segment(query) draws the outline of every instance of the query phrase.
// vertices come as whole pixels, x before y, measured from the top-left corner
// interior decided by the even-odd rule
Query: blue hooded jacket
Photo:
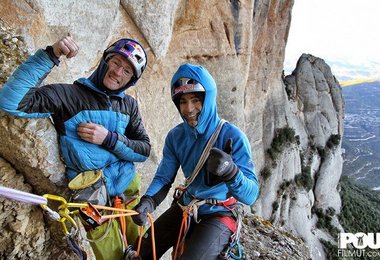
[[[180,78],[190,78],[195,80],[202,84],[205,89],[205,96],[203,106],[198,118],[198,125],[194,128],[188,125],[185,119],[183,123],[170,130],[166,138],[163,150],[163,157],[159,165],[154,178],[145,195],[151,196],[158,203],[162,201],[162,191],[173,183],[180,166],[186,178],[191,175],[209,139],[217,127],[220,120],[218,115],[216,102],[217,88],[214,79],[204,67],[198,65],[184,64],[177,71],[174,75],[171,82],[171,87]],[[251,148],[248,140],[245,134],[236,126],[226,121],[221,131],[214,146],[222,150],[228,139],[232,138],[233,143],[232,152],[233,161],[238,166],[239,170],[235,177],[229,181],[219,183],[213,186],[208,186],[206,180],[207,173],[204,165],[200,172],[183,196],[184,204],[188,205],[193,198],[202,199],[212,199],[225,200],[232,196],[244,204],[251,205],[256,199],[258,195],[259,189],[257,178],[255,174],[251,153]],[[222,206],[206,204],[200,207],[198,211],[199,215],[212,213],[228,210]]]
[[[70,181],[81,171],[102,169],[105,177],[108,190],[111,196],[121,195],[135,176],[134,162],[141,162],[146,160],[150,152],[150,143],[149,138],[144,128],[138,108],[137,101],[123,92],[128,87],[136,82],[131,82],[117,92],[107,92],[99,82],[102,82],[107,66],[103,58],[97,70],[88,78],[82,78],[71,84],[54,84],[37,87],[54,66],[54,62],[45,50],[39,50],[22,64],[16,70],[0,91],[0,109],[15,116],[33,118],[52,117],[56,129],[59,135],[61,152],[66,168],[67,177]],[[112,142],[105,145],[98,145],[84,141],[77,134],[77,126],[83,122],[90,122],[102,125],[113,134]]]

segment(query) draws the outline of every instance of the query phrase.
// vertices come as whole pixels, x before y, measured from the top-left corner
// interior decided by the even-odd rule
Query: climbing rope
[[[190,227],[190,225],[192,214],[191,209],[192,208],[188,207],[187,208],[183,210],[183,216],[181,224],[180,230],[175,249],[173,252],[173,260],[175,260],[180,256],[183,254],[185,247],[185,239],[188,231]]]
[[[128,248],[128,243],[126,233],[126,221],[124,216],[119,216],[120,226],[122,233],[123,242],[126,250],[130,248]],[[117,195],[114,200],[114,207],[120,209],[122,209],[122,201]]]
[[[0,186],[0,196],[3,197],[10,199],[17,200],[17,201],[35,205],[46,205],[47,203],[47,199],[41,196],[21,191],[14,189],[8,188],[1,185]]]

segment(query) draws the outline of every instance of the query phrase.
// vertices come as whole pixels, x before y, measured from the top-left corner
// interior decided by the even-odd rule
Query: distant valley
[[[355,178],[356,181],[369,187],[374,190],[380,191],[380,82],[373,82],[369,83],[364,83],[348,86],[343,88],[343,95],[345,99],[345,110],[344,131],[343,140],[344,156],[343,175],[348,175]]]

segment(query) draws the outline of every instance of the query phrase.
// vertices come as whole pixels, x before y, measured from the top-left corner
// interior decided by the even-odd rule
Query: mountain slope
[[[361,184],[367,185],[371,188],[376,190],[380,189],[380,101],[380,82],[372,82],[370,83],[363,83],[350,86],[343,88],[343,95],[345,99],[345,120],[344,125],[343,148],[345,149],[343,170],[343,174],[351,176],[357,180]]]

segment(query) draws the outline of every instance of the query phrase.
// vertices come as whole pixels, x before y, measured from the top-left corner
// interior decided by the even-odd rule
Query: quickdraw
[[[243,258],[243,253],[242,248],[240,243],[240,239],[242,223],[242,219],[244,214],[244,210],[242,205],[238,202],[232,210],[231,210],[233,213],[236,219],[237,227],[235,232],[231,235],[231,239],[229,244],[226,245],[223,251],[219,254],[220,259],[234,259],[239,260]]]
[[[139,214],[137,211],[120,208],[95,205],[88,203],[68,203],[63,197],[50,194],[46,194],[42,196],[37,195],[13,189],[5,187],[0,185],[0,196],[11,199],[30,204],[39,205],[53,220],[58,221],[61,225],[63,232],[67,239],[68,244],[80,259],[86,259],[85,251],[84,253],[77,244],[75,240],[79,230],[78,224],[76,222],[73,217],[80,214],[82,218],[89,218],[86,220],[94,226],[96,226],[104,223],[110,219],[135,215]],[[125,253],[126,259],[131,259],[138,258],[141,246],[142,238],[144,231],[143,225],[140,229],[140,233],[137,250],[135,252],[132,247],[128,245],[126,239],[124,240],[126,247]],[[156,252],[154,236],[154,224],[153,219],[148,212],[148,217],[151,228],[152,246],[153,258],[156,259]],[[60,203],[56,211],[52,210],[48,205],[48,201],[54,201]],[[113,212],[113,214],[107,215],[101,215],[100,210],[104,210]]]
[[[238,260],[242,259],[242,248],[240,242],[239,242],[233,241],[235,242],[230,242],[220,254],[219,257],[219,259],[224,259],[222,260],[229,259],[234,259]]]
[[[134,210],[122,209],[118,203],[116,207],[112,207],[97,205],[93,205],[89,203],[68,203],[64,198],[54,195],[48,194],[42,195],[47,199],[61,202],[61,204],[58,208],[58,214],[61,218],[57,220],[61,223],[64,232],[66,236],[73,237],[78,230],[78,226],[72,216],[81,212],[95,221],[94,225],[102,224],[109,220],[109,219],[120,218],[124,219],[124,217],[129,216],[140,214]],[[133,256],[138,257],[139,255],[144,228],[143,225],[140,229],[140,235],[137,250],[133,252],[132,247],[127,243],[126,236],[125,232],[123,230],[123,239],[126,249],[125,254],[129,257]],[[151,227],[152,247],[154,259],[156,259],[155,243],[154,238],[154,227],[153,219],[148,212],[148,217]],[[102,216],[98,210],[105,210],[115,212],[119,212],[115,214],[107,215]],[[71,224],[75,233],[72,232],[68,232],[67,221]],[[40,205],[43,209],[49,211],[53,211],[46,205]],[[76,208],[76,210],[70,211],[69,208]],[[128,259],[133,259],[131,258],[125,258]],[[88,216],[92,214],[95,215]]]

